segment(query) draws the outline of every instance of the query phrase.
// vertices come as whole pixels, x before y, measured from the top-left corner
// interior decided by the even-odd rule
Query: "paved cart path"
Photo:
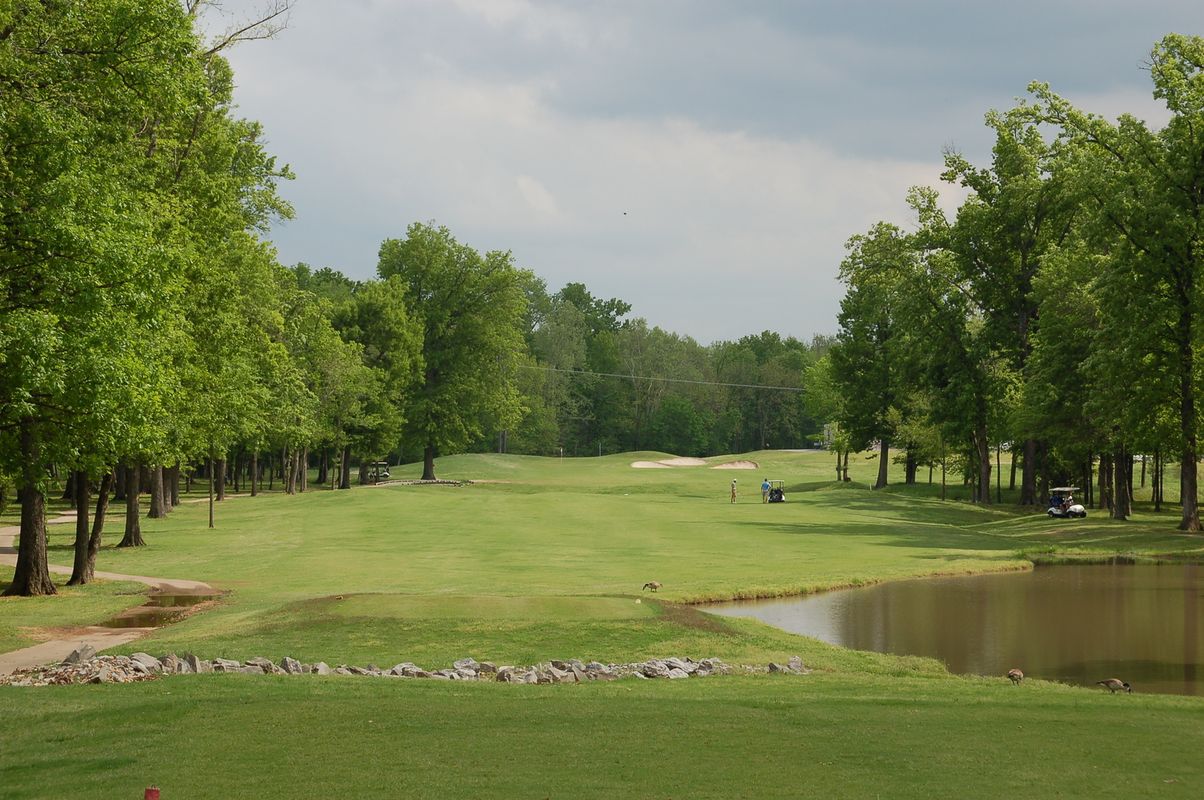
[[[150,627],[116,628],[89,626],[27,648],[0,654],[0,675],[8,674],[18,669],[59,662],[82,644],[89,644],[98,651],[130,642],[145,636],[155,629]],[[153,592],[172,594],[220,594],[219,590],[204,582],[183,579],[146,576],[100,571],[95,571],[95,577],[100,579],[136,582],[149,586]],[[20,531],[19,526],[2,526],[0,530],[0,563],[16,566],[17,552],[13,545]],[[75,523],[75,514],[63,514],[56,518],[47,520],[47,524]],[[70,576],[73,567],[51,564],[48,569],[52,573]]]

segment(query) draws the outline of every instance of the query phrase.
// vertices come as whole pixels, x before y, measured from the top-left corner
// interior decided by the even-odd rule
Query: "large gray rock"
[[[480,670],[480,663],[472,658],[465,658],[454,661],[452,666],[458,671],[468,670],[473,672],[474,674]]]
[[[572,662],[571,665],[572,669],[571,671],[575,682],[583,682],[590,679],[590,674],[586,672],[583,668],[578,666],[578,662]]]
[[[457,668],[455,671],[459,678],[465,680],[478,680],[478,672],[472,669],[466,668]]]
[[[669,670],[667,676],[670,680],[675,679],[689,678],[691,676],[685,670],[674,667]]]
[[[322,661],[320,661],[312,666],[312,673],[319,675],[330,675],[332,671],[328,664]]]
[[[498,668],[490,662],[479,662],[478,672],[488,674],[496,673]]]
[[[265,674],[263,667],[257,664],[251,664],[249,662],[242,667],[241,672],[247,674],[258,674],[260,675]]]
[[[196,655],[189,653],[184,656],[184,660],[191,670],[193,672],[198,674],[212,672],[212,663],[207,660],[199,659]]]
[[[663,678],[668,677],[669,669],[664,663],[658,660],[650,660],[639,665],[637,673],[649,678]]]
[[[129,657],[132,661],[145,667],[148,672],[157,673],[163,671],[163,665],[160,660],[146,653],[139,652],[133,654]]]
[[[797,655],[791,657],[788,662],[788,665],[791,670],[797,673],[803,673],[807,671],[806,667],[805,667],[801,658]]]
[[[287,674],[294,675],[300,674],[304,671],[301,664],[298,660],[285,656],[280,661],[279,666],[282,671]]]
[[[241,663],[235,660],[220,658],[213,659],[213,670],[216,672],[238,672],[241,668]]]
[[[179,658],[176,654],[167,654],[160,660],[166,673],[179,674],[191,672],[191,668],[184,659]]]
[[[244,665],[258,667],[261,673],[266,674],[279,674],[283,672],[269,659],[259,656],[247,660]]]
[[[554,662],[547,669],[545,673],[552,683],[563,683],[570,674],[571,676],[571,670],[559,668],[554,664],[563,662]],[[566,669],[569,666],[565,664]]]
[[[72,665],[76,665],[87,662],[94,658],[97,654],[95,648],[86,643],[81,643],[80,647],[71,652],[61,663]]]
[[[496,671],[496,681],[501,682],[516,682],[516,671],[514,666],[501,666]]]

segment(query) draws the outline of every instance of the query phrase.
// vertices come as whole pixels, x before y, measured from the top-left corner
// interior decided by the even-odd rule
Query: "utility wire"
[[[557,368],[548,366],[518,365],[518,368],[527,370],[562,373],[576,375],[618,378],[632,380],[636,379],[672,383],[739,388],[774,390],[798,393],[803,393],[804,389],[797,387],[745,384],[646,376],[638,376],[626,374],[595,372],[584,370],[573,370]]]

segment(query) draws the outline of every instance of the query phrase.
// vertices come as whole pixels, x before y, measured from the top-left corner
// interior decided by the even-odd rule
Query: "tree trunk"
[[[840,481],[842,476],[841,467],[841,460],[842,452],[838,447],[835,452],[836,452],[836,480]]]
[[[56,591],[48,570],[44,495],[27,474],[27,483],[20,488],[21,516],[18,557],[12,582],[2,596],[33,596],[54,595]],[[22,439],[26,439],[26,432],[21,432]],[[32,464],[27,463],[27,473]]]
[[[282,460],[284,465],[284,487],[286,494],[293,495],[296,491],[296,454],[286,448],[282,454]]]
[[[303,447],[299,452],[298,456],[299,460],[299,470],[300,474],[299,491],[304,493],[308,487],[308,471],[309,453],[307,448]]]
[[[106,518],[110,492],[114,482],[114,472],[108,471],[102,478],[98,491],[95,515],[88,544],[87,559],[82,583],[92,582],[94,575],[96,558],[102,542],[103,530]]]
[[[1002,473],[1001,464],[1001,443],[997,442],[996,449],[996,504],[1002,504],[1001,487],[1001,477]]]
[[[215,494],[214,461],[211,457],[208,461],[208,526],[211,530],[215,527],[214,522]]]
[[[1036,481],[1037,451],[1037,441],[1030,438],[1025,440],[1023,454],[1023,465],[1020,504],[1026,506],[1034,506],[1038,504]],[[1014,488],[1015,479],[1014,459],[1013,462],[1012,484]],[[1015,454],[1013,449],[1013,460]]]
[[[843,465],[842,472],[843,470],[842,482],[850,482],[849,473],[849,450],[847,447],[844,451],[843,460]]]
[[[156,466],[150,467],[150,476],[151,480],[150,493],[150,506],[148,517],[158,519],[166,516],[166,512],[164,508],[164,479],[162,466]]]
[[[126,497],[126,483],[127,469],[125,465],[119,462],[115,467],[115,490],[114,499],[118,501],[125,501]]]
[[[1180,498],[1182,513],[1178,529],[1187,532],[1200,532],[1201,525],[1198,507],[1197,478],[1199,449],[1198,444],[1198,422],[1195,404],[1196,380],[1194,361],[1194,342],[1197,332],[1194,327],[1194,287],[1190,285],[1194,277],[1190,272],[1187,276],[1189,285],[1180,288],[1180,296],[1186,301],[1181,303],[1177,334],[1182,451],[1180,461]]]
[[[180,505],[180,464],[178,461],[169,469],[169,493],[171,505],[173,508]]]
[[[1015,490],[1016,486],[1016,478],[1018,463],[1021,459],[1014,442],[1012,441],[1010,451],[1011,460],[1010,469],[1009,490]]]
[[[252,497],[258,496],[258,484],[259,480],[258,469],[258,451],[253,449],[250,459],[250,493]]]
[[[352,451],[350,444],[345,444],[343,448],[341,464],[340,465],[340,472],[339,489],[347,490],[351,488],[350,477],[350,467]]]
[[[427,444],[424,448],[424,460],[422,480],[427,481],[432,481],[436,480],[434,468],[435,448],[432,444]]]
[[[987,437],[987,430],[985,422],[980,422],[976,428],[975,435],[975,441],[977,462],[977,485],[975,489],[976,498],[985,505],[991,504],[991,497],[990,488],[992,468]]]
[[[1155,448],[1152,482],[1151,488],[1153,497],[1155,512],[1161,512],[1162,498],[1161,486],[1162,478],[1162,462],[1160,448]]]
[[[873,489],[880,489],[886,487],[888,480],[889,450],[890,444],[889,439],[885,438],[880,439],[879,452],[879,463],[878,474]]]
[[[318,473],[316,477],[316,483],[320,486],[324,485],[329,478],[328,471],[328,449],[324,447],[319,451],[318,464]]]
[[[121,547],[144,546],[145,542],[142,537],[140,527],[140,470],[138,464],[127,467],[126,484],[127,493],[126,504],[126,519],[124,536],[117,546]]]
[[[272,455],[270,449],[266,454],[268,463],[267,464],[267,471],[269,478],[269,491],[271,491],[274,487],[275,470],[272,461]]]
[[[1130,514],[1128,489],[1129,471],[1126,461],[1132,463],[1122,443],[1116,447],[1113,457],[1113,488],[1112,519],[1126,521]]]
[[[1113,509],[1113,503],[1111,479],[1112,460],[1111,456],[1105,453],[1101,453],[1098,471],[1099,503],[1100,510],[1107,510],[1110,514]]]
[[[919,466],[915,454],[913,447],[909,446],[906,452],[905,471],[905,483],[908,485],[914,485],[916,482],[916,474]]]
[[[82,585],[88,582],[87,567],[89,535],[89,481],[87,473],[82,471],[77,471],[73,476],[76,489],[74,497],[77,517],[76,524],[76,536],[74,544],[74,557],[72,574],[67,585]]]
[[[1141,458],[1140,481],[1140,486],[1143,490],[1146,486],[1147,474],[1147,454],[1142,454]]]
[[[213,471],[213,480],[215,485],[216,497],[217,502],[224,501],[225,497],[226,473],[227,460],[223,457],[216,460],[212,465]]]
[[[67,501],[74,501],[75,495],[76,471],[69,471],[64,482],[64,490],[60,499]]]

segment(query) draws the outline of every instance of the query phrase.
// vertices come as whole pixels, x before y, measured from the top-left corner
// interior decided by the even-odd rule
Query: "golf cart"
[[[769,480],[770,488],[768,498],[768,503],[776,503],[785,502],[784,489],[784,481],[780,480]]]
[[[1074,493],[1079,491],[1079,487],[1057,487],[1052,489],[1047,513],[1050,517],[1059,518],[1085,518],[1087,514],[1085,507],[1074,500]]]

